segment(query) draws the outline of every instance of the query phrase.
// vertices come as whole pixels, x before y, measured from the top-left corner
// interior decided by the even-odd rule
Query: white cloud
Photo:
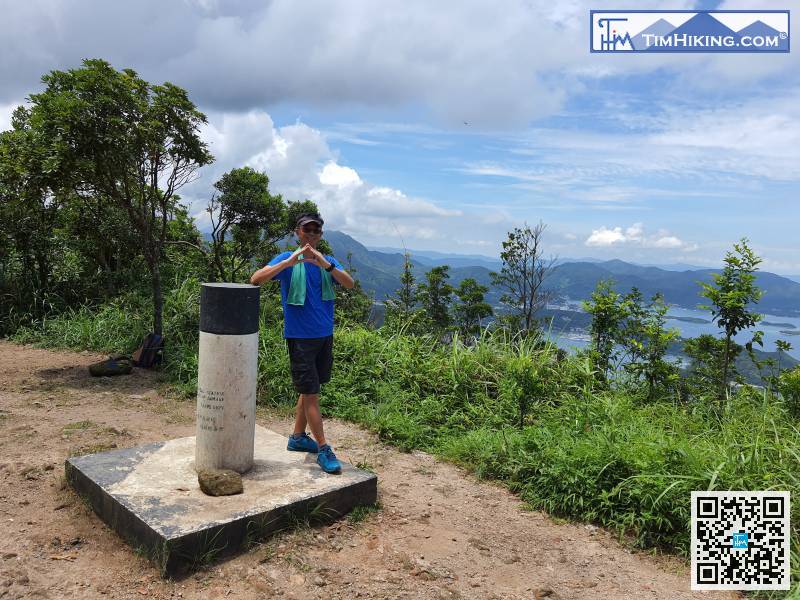
[[[636,223],[624,229],[620,227],[609,228],[602,226],[598,229],[594,229],[583,244],[590,247],[597,247],[626,246],[643,248],[675,249],[687,246],[684,241],[664,230],[659,230],[655,235],[646,235],[643,223]]]
[[[286,127],[275,127],[270,115],[262,111],[253,111],[242,114],[226,114],[212,113],[202,133],[217,161],[203,171],[202,178],[192,184],[182,195],[192,203],[192,212],[201,227],[207,225],[206,205],[212,183],[231,168],[247,165],[269,174],[271,192],[282,194],[287,200],[310,199],[317,203],[329,227],[360,236],[384,237],[430,240],[438,236],[442,223],[465,217],[462,211],[443,208],[427,199],[409,196],[402,191],[363,180],[355,169],[340,164],[321,132],[300,122]],[[447,225],[450,230],[462,226]]]
[[[14,110],[22,103],[0,104],[0,131],[11,129],[11,121]]]
[[[332,161],[328,161],[323,168],[319,175],[320,182],[324,185],[330,185],[342,187],[346,186],[361,185],[362,181],[356,171],[351,168],[339,165]]]
[[[653,73],[660,77],[684,76],[682,94],[711,85],[739,92],[744,84],[781,76],[784,82],[797,81],[797,54],[760,56],[682,55],[638,55],[630,59],[587,53],[589,10],[599,6],[591,0],[555,3],[544,0],[507,0],[500,11],[480,0],[433,4],[425,0],[344,1],[339,2],[276,0],[267,3],[211,0],[114,2],[33,0],[4,4],[0,54],[0,102],[22,97],[39,88],[41,76],[52,69],[75,68],[84,57],[104,57],[118,68],[131,67],[152,82],[171,81],[187,89],[195,103],[223,112],[293,104],[318,107],[412,107],[449,125],[494,128],[516,127],[558,112],[571,96],[585,92],[586,81],[640,73]],[[639,1],[637,8],[663,8],[663,1]],[[669,8],[691,9],[692,0],[677,0]]]
[[[620,227],[616,227],[613,229],[607,229],[604,225],[600,229],[594,230],[592,232],[585,242],[585,245],[590,246],[611,246],[615,244],[625,242],[626,239]]]
[[[678,248],[683,246],[683,242],[678,238],[674,236],[662,236],[664,237],[657,238],[652,241],[652,247],[659,248]]]

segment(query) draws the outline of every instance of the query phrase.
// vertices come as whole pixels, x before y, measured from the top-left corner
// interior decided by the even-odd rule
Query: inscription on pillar
[[[219,432],[223,431],[224,391],[208,390],[198,387],[198,424],[201,429],[206,431]]]

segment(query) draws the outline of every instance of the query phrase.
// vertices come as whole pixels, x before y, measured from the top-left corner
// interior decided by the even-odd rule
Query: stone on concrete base
[[[357,506],[374,504],[377,499],[377,477],[372,473],[358,469],[343,461],[341,475],[328,475],[320,470],[314,454],[286,451],[287,438],[256,425],[254,467],[243,476],[244,493],[232,496],[218,497],[207,496],[200,490],[194,466],[196,438],[188,437],[132,448],[70,458],[65,465],[67,479],[79,494],[88,499],[96,513],[135,548],[145,550],[164,576],[175,575],[201,566],[301,520],[331,520],[348,512]]]

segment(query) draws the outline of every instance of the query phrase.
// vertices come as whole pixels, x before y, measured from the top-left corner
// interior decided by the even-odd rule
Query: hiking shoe
[[[319,448],[319,452],[317,458],[317,462],[325,473],[336,474],[341,473],[341,466],[332,449],[328,444],[326,444]]]
[[[288,438],[287,450],[294,451],[316,453],[318,452],[318,444],[305,432],[298,434],[293,434]]]

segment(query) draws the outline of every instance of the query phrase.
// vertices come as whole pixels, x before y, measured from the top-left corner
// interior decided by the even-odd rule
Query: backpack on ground
[[[132,373],[132,366],[130,357],[123,354],[114,354],[107,359],[89,366],[89,371],[91,375],[96,377],[105,376],[114,376]]]
[[[163,336],[153,333],[149,333],[144,339],[142,344],[133,354],[133,364],[138,367],[143,368],[150,368],[162,362],[163,356]]]

